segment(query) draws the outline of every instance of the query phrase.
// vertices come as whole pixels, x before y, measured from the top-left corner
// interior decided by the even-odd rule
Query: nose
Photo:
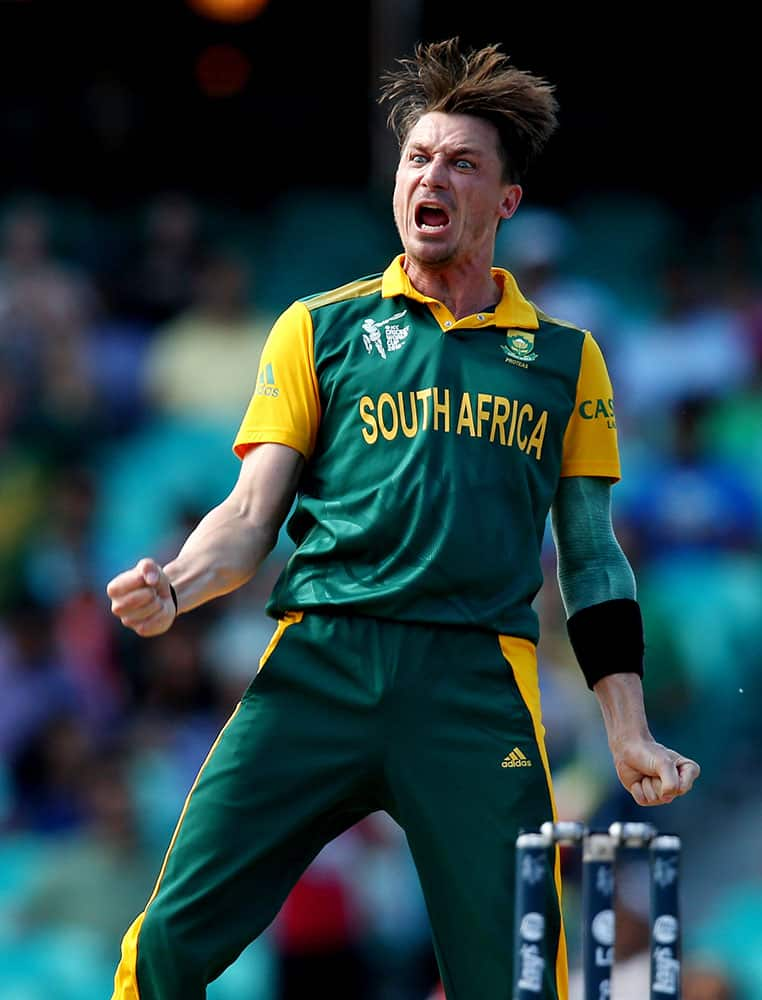
[[[438,156],[433,156],[427,164],[422,176],[422,184],[433,189],[442,189],[448,187],[449,181],[446,166],[444,159]]]

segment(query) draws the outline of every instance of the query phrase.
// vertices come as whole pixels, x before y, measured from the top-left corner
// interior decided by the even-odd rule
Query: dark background
[[[458,33],[473,44],[500,41],[517,64],[554,81],[561,104],[561,128],[529,180],[528,194],[536,201],[561,205],[589,191],[632,190],[666,199],[677,211],[700,216],[719,204],[740,201],[757,188],[762,164],[757,146],[758,62],[756,32],[724,5],[722,20],[663,7],[659,13],[631,5],[594,14],[575,4],[572,16],[538,4],[529,11],[515,5],[469,0],[468,9],[441,1],[323,4],[271,0],[254,20],[239,24],[216,23],[194,12],[179,0],[144,3],[43,3],[38,0],[8,0],[0,3],[0,183],[4,194],[37,189],[111,206],[125,204],[163,187],[181,188],[205,197],[255,210],[293,186],[363,187],[377,171],[380,155],[371,138],[378,70],[409,50],[416,39],[435,39]],[[206,96],[199,85],[197,66],[202,53],[215,44],[234,45],[248,63],[246,83],[232,96]]]

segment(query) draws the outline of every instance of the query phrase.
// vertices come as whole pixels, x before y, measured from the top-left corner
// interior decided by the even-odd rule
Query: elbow
[[[259,564],[276,546],[279,536],[282,520],[275,517],[269,517],[261,511],[253,510],[249,506],[241,505],[235,511],[235,518],[239,527],[238,529],[246,540],[246,550],[253,559],[255,569]]]
[[[281,525],[280,521],[276,519],[264,518],[249,523],[250,541],[250,550],[254,555],[254,560],[257,565],[268,555],[272,552],[278,542]]]
[[[264,558],[271,553],[277,544],[279,535],[279,526],[273,525],[266,525],[262,527],[261,540],[261,545]]]

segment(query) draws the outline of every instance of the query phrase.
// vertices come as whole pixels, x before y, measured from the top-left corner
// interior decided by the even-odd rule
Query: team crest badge
[[[534,335],[530,332],[509,331],[506,334],[507,343],[500,346],[505,355],[505,362],[515,361],[524,362],[524,363],[533,361],[539,356],[534,351]]]

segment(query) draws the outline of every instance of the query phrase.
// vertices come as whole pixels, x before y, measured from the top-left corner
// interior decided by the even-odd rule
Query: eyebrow
[[[484,151],[464,145],[459,145],[448,151],[448,155],[453,156],[476,156],[483,155]],[[419,140],[412,140],[409,145],[410,150],[416,149],[424,151],[428,151],[429,147],[428,144]]]

